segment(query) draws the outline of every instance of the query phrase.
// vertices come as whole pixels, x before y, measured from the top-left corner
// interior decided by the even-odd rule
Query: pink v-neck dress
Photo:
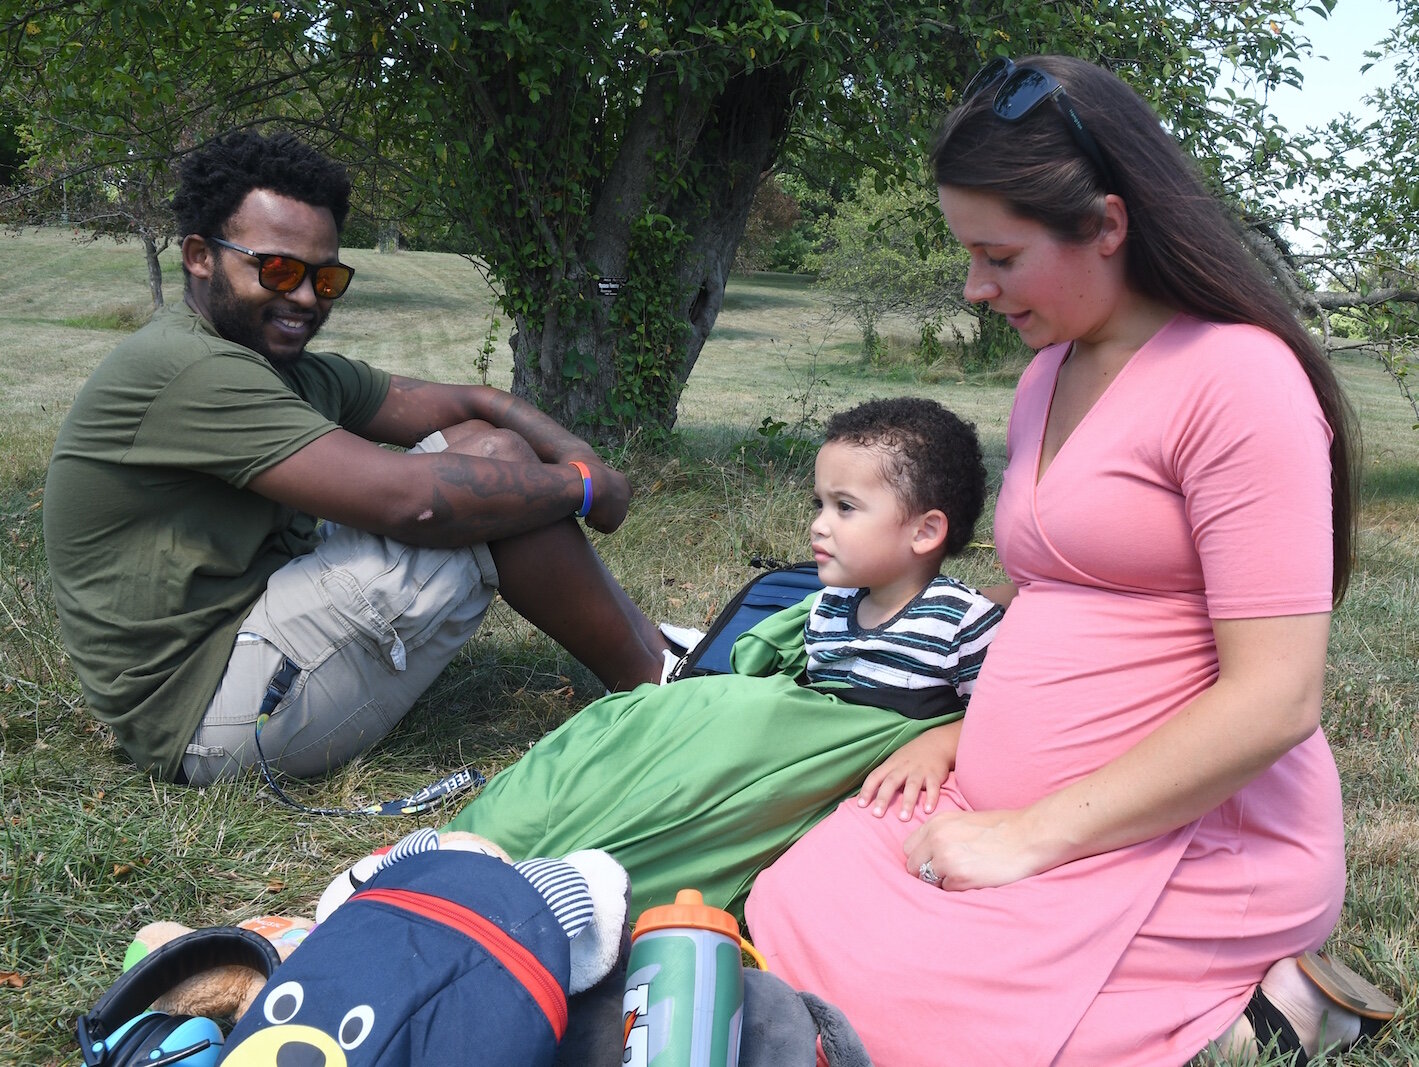
[[[965,810],[1016,809],[1066,785],[1128,750],[1213,683],[1218,665],[1210,620],[1326,612],[1330,607],[1332,568],[1328,430],[1308,383],[1292,353],[1268,332],[1177,317],[1135,354],[1037,480],[1044,426],[1066,345],[1041,351],[1021,379],[1008,431],[1009,461],[996,514],[996,544],[1005,569],[1020,590],[996,636],[964,722],[957,765],[940,802]],[[1272,961],[1321,945],[1338,917],[1345,883],[1339,779],[1326,741],[1319,731],[1216,810],[1172,833],[997,888],[952,892],[932,888],[906,870],[902,843],[926,817],[878,819],[849,799],[759,877],[746,906],[751,935],[779,976],[844,1008],[879,1066],[1181,1065],[1229,1026]]]

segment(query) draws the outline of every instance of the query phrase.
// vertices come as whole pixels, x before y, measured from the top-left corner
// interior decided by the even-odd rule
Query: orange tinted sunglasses
[[[206,241],[250,256],[259,261],[258,276],[261,286],[274,292],[289,293],[298,288],[309,272],[313,277],[313,286],[316,296],[322,299],[336,299],[346,292],[354,273],[353,267],[340,263],[312,265],[294,257],[277,253],[260,253],[218,237],[204,237]]]

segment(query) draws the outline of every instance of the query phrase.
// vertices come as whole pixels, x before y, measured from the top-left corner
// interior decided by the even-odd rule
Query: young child
[[[815,494],[821,506],[810,531],[820,578],[830,588],[758,624],[735,642],[732,673],[689,677],[668,685],[645,685],[593,701],[497,776],[445,828],[479,833],[519,858],[597,848],[610,852],[631,876],[632,912],[673,901],[679,888],[697,888],[707,903],[738,913],[757,873],[840,802],[856,795],[865,776],[882,811],[898,792],[908,812],[921,791],[931,804],[954,757],[956,731],[948,725],[960,716],[1000,609],[980,594],[938,574],[942,560],[967,545],[985,498],[985,472],[971,428],[932,401],[891,400],[865,404],[833,418],[816,466]]]
[[[808,676],[812,682],[838,681],[861,687],[924,690],[947,687],[966,703],[1003,609],[986,595],[940,573],[945,558],[960,553],[970,540],[985,499],[985,471],[974,429],[936,402],[918,398],[873,400],[831,418],[815,463],[815,519],[810,527],[813,557],[826,588],[815,597],[804,629]],[[920,793],[926,811],[932,811],[953,758],[959,726],[951,722],[906,743],[868,776],[858,800],[881,816],[895,793],[901,792],[900,818],[908,819]]]

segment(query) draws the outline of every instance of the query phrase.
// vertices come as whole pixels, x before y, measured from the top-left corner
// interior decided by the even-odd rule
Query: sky
[[[1347,111],[1360,116],[1368,113],[1360,99],[1378,86],[1385,85],[1392,72],[1392,63],[1378,64],[1362,76],[1358,69],[1366,61],[1363,52],[1374,47],[1398,21],[1394,0],[1339,0],[1329,20],[1310,14],[1302,19],[1300,35],[1311,39],[1313,55],[1300,64],[1305,81],[1303,91],[1285,87],[1273,95],[1271,105],[1280,120],[1289,130],[1296,131],[1310,125],[1319,125]]]

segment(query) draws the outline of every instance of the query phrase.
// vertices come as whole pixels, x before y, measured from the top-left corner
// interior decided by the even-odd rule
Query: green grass
[[[439,816],[373,821],[306,816],[271,803],[253,780],[199,791],[156,784],[135,771],[87,713],[58,639],[38,522],[44,469],[58,423],[91,367],[147,312],[146,277],[138,245],[78,244],[63,232],[0,238],[0,515],[0,1064],[76,1064],[71,1023],[112,982],[133,932],[157,918],[204,926],[275,912],[307,914],[331,875],[365,852]],[[1012,386],[1007,376],[966,382],[950,365],[922,370],[896,362],[881,374],[863,368],[856,332],[832,318],[805,279],[755,275],[733,279],[718,325],[684,393],[674,446],[655,455],[632,446],[619,459],[638,487],[631,515],[620,532],[597,541],[610,566],[651,617],[703,625],[749,575],[749,556],[804,557],[813,435],[826,414],[869,396],[914,393],[935,397],[977,424],[997,484]],[[1351,887],[1334,945],[1341,955],[1412,1005],[1418,978],[1419,769],[1413,715],[1419,704],[1419,440],[1404,405],[1377,367],[1351,360],[1341,370],[1361,414],[1366,438],[1363,526],[1352,593],[1335,617],[1325,715],[1345,785]],[[500,606],[388,742],[325,781],[293,788],[296,796],[321,805],[349,805],[401,795],[464,763],[492,772],[598,694],[590,674]],[[350,250],[344,256],[360,273],[320,343],[407,375],[469,380],[494,307],[477,269],[455,256]],[[1374,1050],[1345,1057],[1347,1064],[1419,1063],[1419,1023],[1404,1020]],[[971,581],[990,582],[1000,577],[992,549],[983,543],[952,568]],[[504,387],[510,379],[510,358],[501,342],[490,380]],[[180,299],[181,275],[168,252],[167,296]],[[915,338],[905,329],[892,341],[908,348]],[[991,539],[988,513],[977,537]]]

